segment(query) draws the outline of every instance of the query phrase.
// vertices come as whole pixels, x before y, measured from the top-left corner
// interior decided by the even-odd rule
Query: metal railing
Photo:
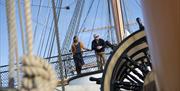
[[[82,74],[85,73],[93,72],[98,70],[96,58],[96,56],[94,52],[95,51],[86,51],[84,52],[83,53],[83,58],[85,63],[82,68]],[[70,78],[76,76],[77,74],[75,70],[74,59],[73,61],[72,53],[68,53],[70,54],[65,54],[61,56],[62,58],[64,72],[63,74],[64,78]],[[1,85],[0,87],[7,87],[8,85],[8,65],[3,65],[5,66],[0,66],[0,79]],[[56,72],[58,79],[62,78],[60,77],[60,73],[58,61],[58,56],[51,56],[53,57],[44,58],[47,59],[52,66],[53,68]],[[105,53],[106,53],[106,58],[107,60],[112,50],[108,48]],[[17,81],[17,76],[15,73],[15,85],[18,83],[16,83]],[[21,75],[20,77],[22,76],[22,72],[20,75]]]

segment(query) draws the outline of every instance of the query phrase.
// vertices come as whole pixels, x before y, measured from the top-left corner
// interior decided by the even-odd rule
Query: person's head
[[[74,36],[73,39],[74,42],[78,42],[78,37],[76,36]]]
[[[95,34],[94,33],[94,38],[95,40],[99,40],[99,35]]]

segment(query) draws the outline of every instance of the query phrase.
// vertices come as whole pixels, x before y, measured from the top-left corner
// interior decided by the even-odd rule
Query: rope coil
[[[22,62],[23,65],[22,70],[24,74],[22,84],[22,88],[21,86],[20,91],[53,91],[57,85],[57,81],[55,72],[53,70],[49,64],[43,59],[39,57],[35,56],[33,56],[33,45],[32,28],[31,11],[30,0],[25,0],[24,3],[25,10],[26,28],[26,34],[27,50],[28,48],[27,52],[28,54],[23,57]]]
[[[24,74],[24,77],[23,78],[21,91],[53,91],[53,90],[57,85],[57,79],[54,71],[53,71],[51,66],[47,63],[47,61],[41,58],[34,56],[24,56],[22,60],[22,64],[23,64],[22,70]]]

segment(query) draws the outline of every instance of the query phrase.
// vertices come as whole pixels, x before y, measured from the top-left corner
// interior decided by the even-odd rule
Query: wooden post
[[[143,4],[145,25],[147,37],[150,49],[150,53],[152,57],[152,61],[154,72],[155,70],[157,84],[158,88],[158,91],[180,91],[180,0],[143,0],[142,2]]]
[[[111,0],[111,4],[113,11],[113,15],[115,26],[116,32],[117,42],[120,43],[122,41],[124,34],[123,17],[122,16],[121,1],[122,0]]]

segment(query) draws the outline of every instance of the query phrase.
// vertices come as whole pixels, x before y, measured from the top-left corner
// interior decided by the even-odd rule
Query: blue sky
[[[36,38],[34,42],[34,54],[37,54],[39,47],[41,37],[42,30],[43,31],[46,31],[44,44],[42,48],[42,55],[39,56],[43,56],[43,52],[45,51],[45,44],[47,44],[47,39],[48,33],[50,30],[52,20],[53,16],[51,8],[43,7],[40,8],[39,16],[37,16],[38,12],[38,9],[40,4],[40,0],[31,0],[32,8],[32,15],[33,31],[35,31],[35,27],[37,26],[37,34]],[[8,44],[6,16],[5,7],[5,0],[0,0],[0,65],[3,65],[8,64]],[[71,17],[72,17],[73,13],[76,3],[77,0],[63,0],[62,8],[68,5],[70,5],[70,10],[68,10],[62,9],[61,12],[59,26],[60,37],[61,45],[64,40],[65,35],[69,25]],[[133,23],[136,17],[141,17],[142,19],[142,14],[141,9],[140,0],[123,0],[125,9],[123,12],[124,15],[126,12],[127,18],[127,20]],[[96,19],[95,22],[94,27],[101,27],[109,25],[108,18],[107,0],[100,0],[99,6]],[[95,0],[92,8],[90,12],[83,28],[90,29],[92,29],[93,24],[97,5],[99,0]],[[21,34],[19,22],[19,18],[17,4],[17,0],[15,0],[16,2],[16,17],[17,25],[18,43],[19,53],[21,57],[22,55],[22,51]],[[79,35],[81,41],[83,41],[86,47],[90,48],[90,46],[89,39],[91,42],[92,38],[91,32],[84,32]],[[84,20],[91,2],[93,1],[91,0],[85,0],[85,4],[84,9],[82,14],[82,18],[80,23],[80,27],[82,24],[82,20]],[[100,31],[92,32],[92,34],[96,33],[100,34],[100,36],[107,40],[107,31],[105,30]],[[48,6],[48,1],[52,2],[50,1],[52,0],[42,0],[41,6]],[[130,26],[130,31],[134,31],[137,30],[137,25],[132,25],[134,26]],[[53,55],[57,55],[56,44],[54,44],[55,46],[54,45]],[[47,17],[50,12],[50,17],[49,21],[46,26]],[[51,7],[51,3],[49,3],[49,7]],[[45,30],[45,29],[47,25],[47,29]],[[23,3],[23,0],[20,1]]]

